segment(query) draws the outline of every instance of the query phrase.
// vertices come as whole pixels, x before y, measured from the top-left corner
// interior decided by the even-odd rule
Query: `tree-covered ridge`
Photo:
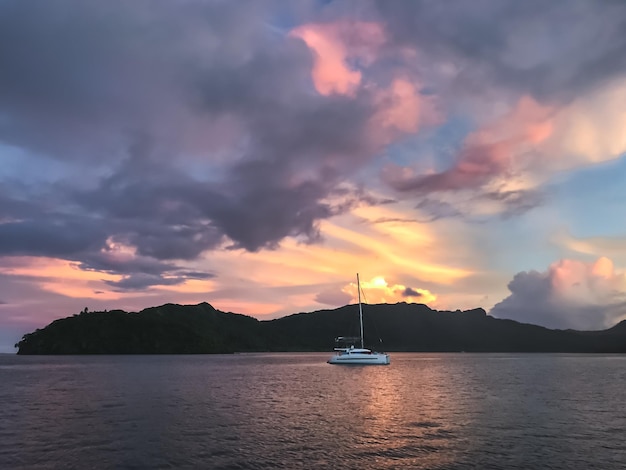
[[[166,354],[225,353],[249,349],[262,349],[264,345],[255,343],[258,338],[256,331],[258,321],[252,317],[236,314],[219,312],[207,303],[191,306],[183,306],[171,304],[146,309],[138,313],[129,313],[119,310],[104,312],[83,312],[74,316],[56,320],[44,328],[26,335],[17,345],[19,354]]]
[[[19,354],[195,354],[274,351],[330,351],[335,337],[356,334],[358,330],[358,306],[348,305],[337,309],[295,314],[274,320],[260,321],[248,316],[218,311],[206,302],[196,305],[183,305],[170,304],[146,309],[138,313],[129,313],[119,310],[104,312],[87,312],[54,321],[44,328],[25,335],[17,345]],[[389,351],[539,352],[589,352],[626,353],[626,321],[608,330],[590,332],[567,330],[551,330],[543,327],[490,317],[481,309],[451,312],[435,311],[421,304],[366,305],[364,314],[366,347]]]

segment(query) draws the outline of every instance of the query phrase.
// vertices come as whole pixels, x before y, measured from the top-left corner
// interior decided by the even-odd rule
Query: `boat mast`
[[[359,275],[357,272],[357,283],[358,293],[359,309],[360,327],[361,349],[364,349],[364,343],[363,324],[362,312],[361,299],[361,293],[360,286]]]

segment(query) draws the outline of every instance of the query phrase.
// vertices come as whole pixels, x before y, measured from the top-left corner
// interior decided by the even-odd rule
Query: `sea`
[[[0,469],[419,469],[626,469],[626,355],[544,354],[392,353],[390,366],[339,366],[326,364],[329,353],[139,356],[32,356],[0,355]]]

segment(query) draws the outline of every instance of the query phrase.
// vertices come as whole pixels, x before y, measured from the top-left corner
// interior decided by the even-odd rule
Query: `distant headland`
[[[54,321],[44,328],[25,335],[16,345],[19,354],[201,354],[247,352],[330,351],[335,337],[356,332],[358,318],[356,305],[348,305],[336,309],[294,314],[277,319],[261,321],[249,316],[218,311],[206,302],[195,305],[168,304],[145,309],[137,313],[130,313],[120,310],[81,313]],[[543,352],[626,353],[626,321],[601,331],[554,330],[534,325],[491,317],[481,308],[465,311],[436,311],[423,304],[396,303],[368,305],[364,320],[367,324],[366,345],[372,348],[392,352]]]

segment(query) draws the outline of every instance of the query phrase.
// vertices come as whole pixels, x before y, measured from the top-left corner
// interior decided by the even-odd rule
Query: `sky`
[[[442,311],[483,307],[490,315],[553,328],[605,329],[626,317],[626,2],[609,0],[344,1],[60,0],[0,0],[0,352],[12,352],[21,335],[83,310],[138,310],[167,303],[192,304],[206,301],[218,309],[266,319],[356,303],[356,272],[368,303],[415,302]]]

